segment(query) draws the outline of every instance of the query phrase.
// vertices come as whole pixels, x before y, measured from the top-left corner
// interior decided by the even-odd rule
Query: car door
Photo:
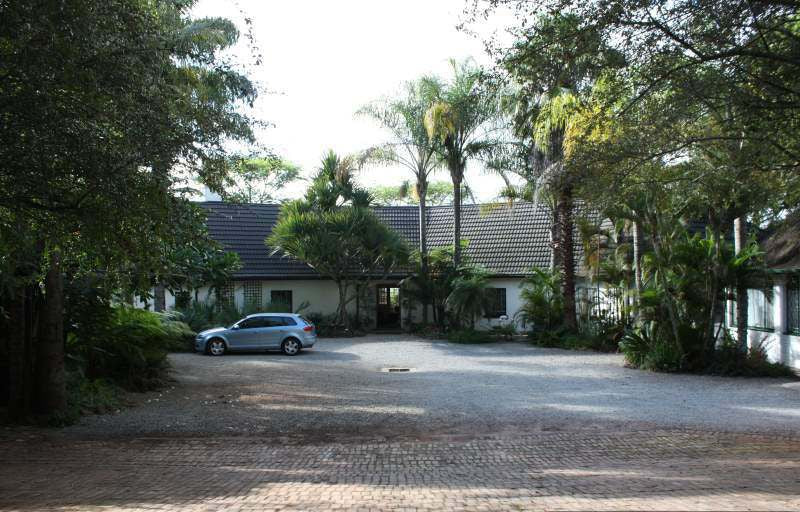
[[[265,322],[265,326],[263,330],[263,347],[272,349],[279,348],[283,339],[286,329],[285,323],[283,318],[278,316],[270,316],[268,317],[264,317]]]
[[[256,337],[258,329],[263,325],[263,321],[258,317],[250,317],[239,321],[229,332],[227,336],[230,350],[244,350],[256,348]]]

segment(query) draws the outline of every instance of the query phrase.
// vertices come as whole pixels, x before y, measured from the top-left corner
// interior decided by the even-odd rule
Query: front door
[[[395,286],[377,286],[377,328],[382,329],[393,329],[400,328],[400,297],[399,288]]]

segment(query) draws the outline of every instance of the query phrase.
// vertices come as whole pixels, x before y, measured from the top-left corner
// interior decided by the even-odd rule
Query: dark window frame
[[[485,314],[485,318],[499,318],[502,316],[507,315],[507,288],[503,287],[489,287],[487,290],[487,306],[489,306]],[[494,293],[494,296],[489,295],[489,293]]]
[[[293,312],[293,290],[280,289],[282,290],[270,290],[270,305],[274,305],[274,304],[279,302],[288,305],[288,309],[287,313]],[[284,300],[276,300],[276,294],[288,294],[288,302]]]
[[[773,301],[774,297],[770,297],[767,291],[762,288],[752,288],[747,290],[748,296],[748,316],[747,321],[748,325],[748,329],[767,332],[774,332],[774,305]],[[758,311],[761,314],[754,314],[754,310]]]
[[[786,286],[786,308],[787,306],[786,319],[787,324],[786,327],[787,333],[791,335],[800,336],[800,275],[793,275],[788,278]]]

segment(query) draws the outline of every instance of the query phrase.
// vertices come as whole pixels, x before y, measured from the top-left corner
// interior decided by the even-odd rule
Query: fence
[[[629,296],[624,289],[615,287],[604,288],[596,287],[576,288],[576,301],[578,321],[583,326],[590,327],[610,323],[619,323],[627,313],[625,306]]]

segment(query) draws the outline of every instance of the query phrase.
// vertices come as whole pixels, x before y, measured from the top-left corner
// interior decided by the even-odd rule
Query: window
[[[272,290],[270,294],[270,299],[272,310],[279,312],[293,312],[292,290]]]
[[[284,319],[283,317],[268,316],[262,317],[264,322],[264,327],[280,327],[285,325]]]
[[[281,317],[282,325],[285,326],[293,326],[297,325],[296,320],[295,322],[294,318],[288,317]]]
[[[234,284],[231,282],[227,282],[217,288],[216,293],[216,301],[218,306],[229,305],[234,305]]]
[[[506,314],[506,288],[487,288],[486,292],[487,294],[486,318],[497,318]]]
[[[269,326],[265,320],[265,317],[250,317],[252,318],[247,318],[241,321],[237,324],[240,329],[251,329],[265,327]]]
[[[244,284],[244,305],[250,307],[261,308],[262,304],[262,287],[260,281],[246,281]]]
[[[761,330],[766,330],[770,331],[774,329],[773,320],[773,308],[771,299],[763,289],[748,289],[748,327],[752,329]]]
[[[788,281],[787,286],[787,330],[789,334],[800,335],[800,276],[791,276]]]
[[[274,316],[257,316],[243,319],[238,325],[240,329],[248,329],[272,327],[278,327],[290,325],[286,323],[287,318]]]

